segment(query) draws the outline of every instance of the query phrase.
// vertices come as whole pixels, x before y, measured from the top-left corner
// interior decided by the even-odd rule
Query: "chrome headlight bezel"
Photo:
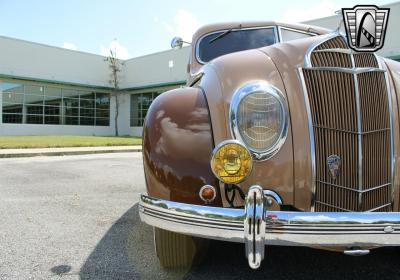
[[[249,149],[254,159],[259,160],[266,160],[272,158],[280,149],[285,142],[288,133],[289,121],[289,114],[286,99],[279,89],[272,85],[264,81],[252,81],[242,86],[236,90],[232,97],[230,108],[229,116],[231,132],[233,138],[239,141]],[[267,149],[261,151],[253,149],[246,144],[241,135],[239,131],[238,120],[238,111],[239,105],[243,98],[252,93],[266,93],[275,97],[278,101],[282,111],[283,112],[282,117],[283,118],[279,136],[273,145]]]

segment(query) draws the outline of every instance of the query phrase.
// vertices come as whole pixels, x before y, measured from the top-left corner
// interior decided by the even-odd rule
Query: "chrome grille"
[[[306,103],[309,107],[310,121],[312,128],[313,147],[315,169],[314,173],[314,211],[392,211],[392,202],[393,198],[391,165],[392,153],[391,114],[385,75],[385,71],[379,68],[379,64],[375,55],[368,53],[353,53],[346,45],[344,40],[340,35],[322,43],[314,48],[306,59],[306,66],[301,72],[304,82]],[[326,159],[331,155],[338,155],[341,159],[340,175],[336,178],[331,177]]]
[[[355,64],[355,67],[373,67],[378,68],[379,66],[377,62],[376,58],[373,54],[367,53],[357,53],[353,55]]]

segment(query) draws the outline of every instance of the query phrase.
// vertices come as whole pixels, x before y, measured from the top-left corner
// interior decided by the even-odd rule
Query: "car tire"
[[[202,239],[165,230],[158,228],[154,228],[154,240],[155,250],[161,266],[165,268],[184,268],[189,267],[202,260],[208,248],[208,240]]]

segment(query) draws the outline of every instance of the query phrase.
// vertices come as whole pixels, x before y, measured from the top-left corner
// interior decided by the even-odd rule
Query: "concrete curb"
[[[141,146],[137,148],[117,149],[101,149],[79,150],[57,151],[40,151],[36,152],[29,148],[29,151],[24,151],[22,148],[21,151],[22,152],[2,153],[0,149],[0,158],[21,158],[26,157],[49,156],[58,156],[79,155],[100,154],[117,153],[142,152]]]

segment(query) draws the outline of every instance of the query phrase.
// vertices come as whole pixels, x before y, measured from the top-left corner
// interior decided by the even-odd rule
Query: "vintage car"
[[[199,29],[193,37],[189,61],[187,86],[163,93],[152,102],[145,121],[143,135],[143,156],[147,193],[141,196],[139,207],[140,219],[154,228],[156,254],[164,267],[177,267],[191,264],[199,250],[205,247],[204,240],[211,239],[244,243],[245,253],[251,268],[258,268],[263,260],[266,245],[306,246],[341,251],[349,255],[364,255],[377,246],[400,246],[399,169],[400,143],[399,139],[400,63],[379,57],[371,52],[355,52],[348,47],[346,38],[340,32],[304,25],[292,25],[274,22],[250,22],[207,25]],[[181,47],[182,39],[174,38],[173,47]]]

